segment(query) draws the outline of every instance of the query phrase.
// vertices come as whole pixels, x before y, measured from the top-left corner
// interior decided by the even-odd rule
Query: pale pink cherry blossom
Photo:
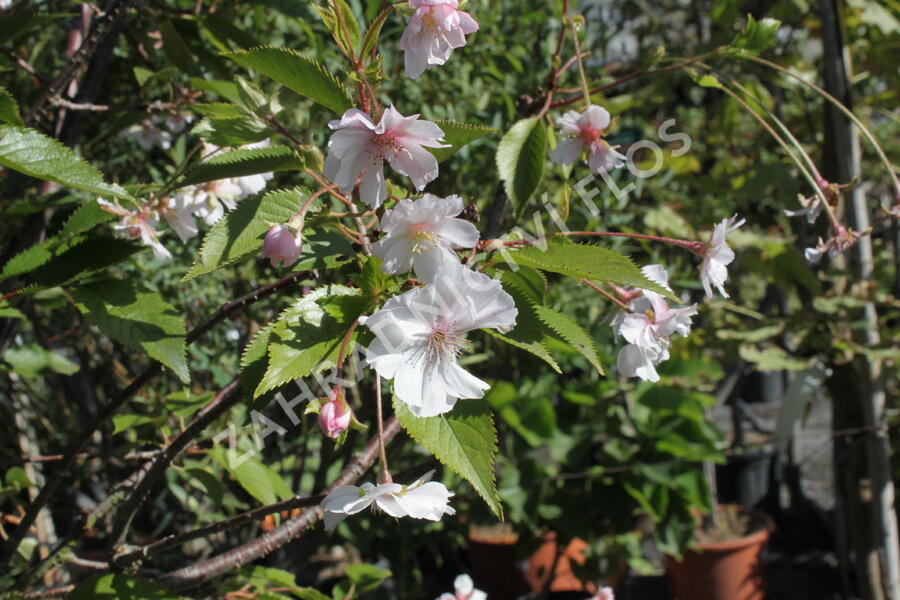
[[[435,123],[420,119],[418,114],[405,117],[392,107],[386,108],[377,126],[368,115],[357,109],[349,109],[340,119],[329,122],[329,127],[334,131],[328,143],[328,154],[324,167],[324,174],[345,192],[351,191],[361,175],[360,196],[365,203],[376,209],[387,197],[387,191],[382,164],[386,159],[395,171],[410,178],[417,189],[421,190],[438,175],[438,164],[436,158],[425,148],[443,148],[448,146],[441,143],[444,133]]]
[[[710,241],[706,246],[703,252],[704,259],[701,268],[701,282],[708,298],[713,298],[713,285],[725,299],[730,297],[725,290],[724,284],[728,277],[727,266],[735,259],[735,254],[725,241],[727,237],[746,222],[745,218],[737,222],[737,214],[723,220],[715,226]]]
[[[303,244],[301,234],[288,225],[275,225],[265,235],[262,252],[264,257],[269,259],[273,267],[281,266],[286,267],[294,264],[298,259],[301,253]]]
[[[804,252],[805,257],[811,265],[816,266],[827,253],[832,257],[837,256],[855,245],[859,240],[861,236],[868,232],[857,231],[847,228],[840,223],[836,221],[836,232],[834,236],[824,241],[820,237],[818,246],[814,247],[806,248]]]
[[[170,133],[162,130],[158,126],[160,119],[156,117],[144,120],[139,124],[133,125],[122,132],[121,135],[135,140],[143,150],[148,151],[157,145],[166,150],[170,148],[172,137]]]
[[[120,217],[120,221],[112,227],[118,236],[125,239],[139,240],[152,249],[154,256],[157,260],[165,260],[171,258],[171,253],[159,242],[159,233],[156,228],[159,222],[158,213],[148,204],[143,204],[139,210],[128,210],[115,203],[98,198],[97,202],[104,210]]]
[[[391,298],[373,315],[363,321],[376,337],[367,349],[367,361],[381,376],[394,381],[394,393],[418,417],[436,416],[450,411],[458,399],[481,399],[489,385],[459,366],[458,357],[467,344],[465,334],[473,329],[492,328],[505,333],[514,327],[518,312],[512,297],[503,290],[499,281],[458,264],[449,263],[440,269],[433,283]]]
[[[331,393],[329,401],[322,404],[319,410],[318,425],[325,436],[332,439],[336,439],[349,428],[353,417],[351,409],[347,404],[344,398],[343,393],[339,388],[335,388]]]
[[[783,209],[784,214],[789,217],[806,216],[808,223],[813,224],[821,213],[823,209],[821,199],[816,195],[804,198],[802,195],[798,195],[798,200],[801,204],[801,208],[796,210]]]
[[[613,320],[611,325],[615,333],[624,337],[628,344],[620,349],[617,359],[617,371],[627,377],[638,377],[643,380],[654,382],[660,380],[655,366],[669,358],[670,338],[675,333],[685,337],[689,334],[691,326],[691,318],[697,314],[696,304],[683,308],[671,309],[664,296],[649,290],[642,290],[643,294],[630,302],[629,307],[632,312],[621,312]],[[672,291],[668,284],[668,275],[662,265],[648,265],[641,270],[648,279]]]
[[[458,10],[459,0],[410,0],[409,4],[415,11],[402,36],[399,45],[404,52],[406,75],[414,79],[418,78],[426,70],[434,66],[445,64],[455,50],[466,45],[465,36],[478,31],[479,25],[467,12]]]
[[[461,574],[454,579],[454,594],[444,593],[436,600],[487,600],[487,594],[483,591],[476,589],[473,581],[469,575],[465,574]]]
[[[568,138],[559,142],[551,154],[551,160],[562,164],[571,165],[578,159],[583,151],[587,150],[589,154],[588,163],[591,170],[597,173],[606,172],[620,167],[625,164],[626,157],[618,152],[614,146],[610,146],[602,137],[612,121],[608,112],[600,106],[590,105],[581,113],[574,111],[567,112],[558,119],[562,136]]]
[[[596,594],[588,600],[615,600],[614,590],[610,587],[603,587],[598,590]]]
[[[165,118],[165,122],[168,129],[174,133],[181,133],[194,119],[193,115],[186,113],[170,113]]]
[[[184,243],[199,233],[195,215],[196,205],[195,199],[190,195],[182,193],[177,193],[172,196],[170,196],[161,212],[166,221]]]
[[[349,515],[357,514],[374,503],[377,508],[395,518],[408,517],[433,521],[438,521],[445,515],[452,515],[456,512],[449,504],[449,499],[454,495],[442,483],[430,481],[434,471],[431,471],[407,486],[391,482],[375,485],[367,482],[359,486],[351,485],[339,487],[327,495],[320,505],[324,512],[324,522],[326,531],[331,531]]]
[[[393,274],[405,273],[413,267],[418,278],[425,282],[432,282],[438,269],[446,261],[458,263],[459,259],[454,250],[460,248],[473,248],[478,242],[479,232],[473,224],[457,217],[464,209],[462,198],[455,195],[443,199],[427,193],[417,200],[403,199],[393,209],[385,211],[380,223],[384,236],[372,246],[372,253],[383,261],[382,271]]]

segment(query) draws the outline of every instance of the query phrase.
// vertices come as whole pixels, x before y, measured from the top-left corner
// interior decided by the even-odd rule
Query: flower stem
[[[375,384],[376,406],[376,414],[378,434],[378,438],[381,468],[380,483],[388,483],[392,481],[388,468],[384,441],[382,396],[381,389],[381,379],[380,375],[376,374]]]
[[[886,169],[895,189],[895,195],[900,199],[900,182],[891,163],[879,142],[871,132],[854,113],[847,108],[836,98],[820,87],[777,63],[755,56],[738,54],[738,58],[753,61],[776,70],[794,79],[820,95],[833,105],[857,126],[872,145]]]
[[[575,50],[579,69],[580,80],[586,108],[592,104],[591,94],[584,66],[577,29],[574,20],[569,19],[569,23],[571,28]]]
[[[581,282],[584,283],[620,307],[623,311],[627,312],[631,312],[631,309],[623,302],[608,292],[604,290],[596,284],[587,279],[580,279]]]

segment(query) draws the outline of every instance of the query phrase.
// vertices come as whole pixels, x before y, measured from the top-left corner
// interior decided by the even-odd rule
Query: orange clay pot
[[[670,591],[676,600],[764,600],[765,588],[763,553],[774,526],[771,518],[760,512],[742,508],[740,512],[751,513],[758,522],[763,523],[763,527],[742,537],[727,541],[698,543],[699,552],[688,550],[680,563],[670,556],[666,557],[666,568]]]
[[[529,591],[529,586],[525,579],[516,550],[517,535],[511,531],[503,532],[489,528],[471,527],[468,535],[470,560],[472,567],[472,574],[477,588],[485,591],[491,600],[515,600]]]
[[[587,543],[579,538],[573,538],[566,547],[557,560],[549,590],[553,592],[569,592],[574,591],[592,594],[597,590],[594,581],[583,582],[577,578],[572,569],[572,563],[583,564],[585,560],[585,551],[588,547]],[[543,590],[559,549],[556,535],[553,531],[542,536],[542,543],[529,560],[527,578],[533,592],[539,593]]]

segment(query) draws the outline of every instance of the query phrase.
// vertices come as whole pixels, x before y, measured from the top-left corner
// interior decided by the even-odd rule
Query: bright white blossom
[[[128,210],[115,203],[100,198],[96,199],[102,209],[117,216],[121,217],[119,222],[113,226],[114,230],[119,237],[126,239],[139,240],[152,249],[154,256],[157,260],[165,260],[171,258],[171,253],[159,242],[159,232],[156,228],[159,222],[158,213],[150,206],[144,203],[139,210]]]
[[[269,259],[272,267],[282,266],[286,267],[294,264],[298,259],[302,250],[302,236],[288,225],[276,225],[269,230],[264,238],[263,249],[263,256]]]
[[[454,515],[455,511],[449,504],[449,498],[454,495],[442,483],[430,481],[433,470],[408,486],[395,483],[384,483],[377,486],[367,482],[359,486],[350,485],[339,487],[327,495],[321,503],[324,514],[325,529],[330,532],[349,515],[357,514],[374,503],[377,508],[391,516],[397,518],[408,516],[413,518],[439,521],[443,515]]]
[[[454,594],[444,593],[436,600],[486,600],[488,595],[484,592],[475,588],[474,583],[470,576],[466,574],[461,574],[454,579]]]
[[[583,150],[587,150],[589,154],[588,162],[591,170],[597,173],[609,171],[624,165],[626,157],[618,152],[601,137],[612,121],[608,112],[600,106],[590,105],[581,113],[570,111],[561,116],[558,120],[562,135],[567,138],[559,142],[550,157],[553,161],[568,165],[573,164],[580,156]]]
[[[436,158],[425,148],[442,148],[447,146],[441,143],[444,133],[435,123],[420,119],[418,114],[405,117],[392,107],[386,108],[377,126],[368,115],[357,109],[349,109],[340,119],[329,122],[329,127],[334,131],[328,143],[328,154],[324,167],[324,174],[345,192],[351,191],[362,175],[360,194],[363,201],[374,209],[387,198],[387,190],[382,164],[386,159],[395,171],[410,178],[417,189],[421,190],[438,175],[438,164]]]
[[[409,4],[415,11],[400,40],[400,47],[404,52],[406,74],[413,79],[417,78],[426,70],[437,65],[443,65],[450,57],[455,49],[466,46],[465,36],[479,30],[479,25],[467,12],[458,10],[459,0],[410,0]]]
[[[439,267],[446,262],[460,262],[453,249],[474,247],[478,243],[479,235],[477,228],[467,221],[455,217],[463,211],[463,200],[455,195],[443,199],[430,194],[426,194],[418,200],[405,199],[400,201],[394,209],[386,211],[380,222],[380,226],[385,235],[372,246],[372,253],[383,260],[382,267],[384,272],[394,274],[404,273],[414,268],[418,278],[426,282],[432,282]]]
[[[715,226],[711,239],[704,251],[704,258],[701,268],[701,281],[707,296],[711,298],[713,294],[712,287],[714,286],[724,298],[730,297],[724,288],[724,284],[728,277],[727,266],[734,260],[735,255],[726,242],[726,237],[745,223],[745,219],[737,220],[737,214],[725,219]]]
[[[665,297],[653,291],[643,290],[643,295],[630,301],[630,313],[621,312],[613,320],[611,325],[615,333],[624,337],[628,344],[620,349],[617,359],[617,371],[628,377],[638,377],[643,380],[654,382],[660,380],[655,366],[669,358],[670,337],[676,333],[686,337],[690,331],[692,318],[697,312],[696,304],[685,308],[673,309],[669,307]],[[648,265],[641,270],[648,279],[672,291],[668,284],[668,275],[662,265]]]
[[[588,600],[615,600],[614,590],[610,587],[603,587],[593,596]]]
[[[366,326],[377,336],[367,349],[367,361],[384,378],[394,380],[394,393],[418,417],[436,416],[450,411],[458,399],[481,398],[490,386],[461,367],[457,359],[466,344],[465,334],[474,329],[493,328],[505,333],[515,325],[517,310],[512,297],[503,290],[499,281],[459,265],[450,264],[440,270],[433,283],[390,298],[383,307],[365,321]]]
[[[135,140],[143,150],[148,151],[157,145],[166,150],[170,148],[172,137],[170,133],[159,128],[160,119],[157,117],[143,120],[140,124],[133,125],[122,132],[121,135]]]

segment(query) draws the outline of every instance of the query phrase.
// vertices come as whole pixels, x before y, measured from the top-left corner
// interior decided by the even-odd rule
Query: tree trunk
[[[848,377],[844,374],[844,385],[849,384],[848,394],[834,397],[833,402],[845,405],[835,411],[835,416],[859,411],[862,423],[867,430],[864,436],[867,472],[856,480],[856,497],[842,506],[851,510],[858,501],[869,505],[868,518],[853,512],[844,513],[847,518],[862,517],[867,529],[848,526],[852,546],[856,552],[857,566],[864,599],[900,600],[900,549],[894,505],[894,490],[889,461],[890,448],[885,415],[886,396],[881,361],[860,354],[851,368],[854,372]],[[826,90],[852,110],[850,80],[851,70],[848,51],[844,42],[839,0],[824,0],[820,5],[824,54],[823,67]],[[832,182],[847,183],[861,176],[859,135],[851,122],[831,105],[826,103],[825,118],[825,135],[826,177]],[[851,262],[856,284],[869,281],[874,270],[871,238],[864,235],[851,252]],[[869,226],[869,209],[861,186],[857,185],[846,193],[847,212],[853,228],[865,231]],[[868,325],[857,341],[870,348],[880,344],[876,307],[872,302],[865,304],[863,318]],[[836,421],[834,427],[839,428],[844,425]]]

